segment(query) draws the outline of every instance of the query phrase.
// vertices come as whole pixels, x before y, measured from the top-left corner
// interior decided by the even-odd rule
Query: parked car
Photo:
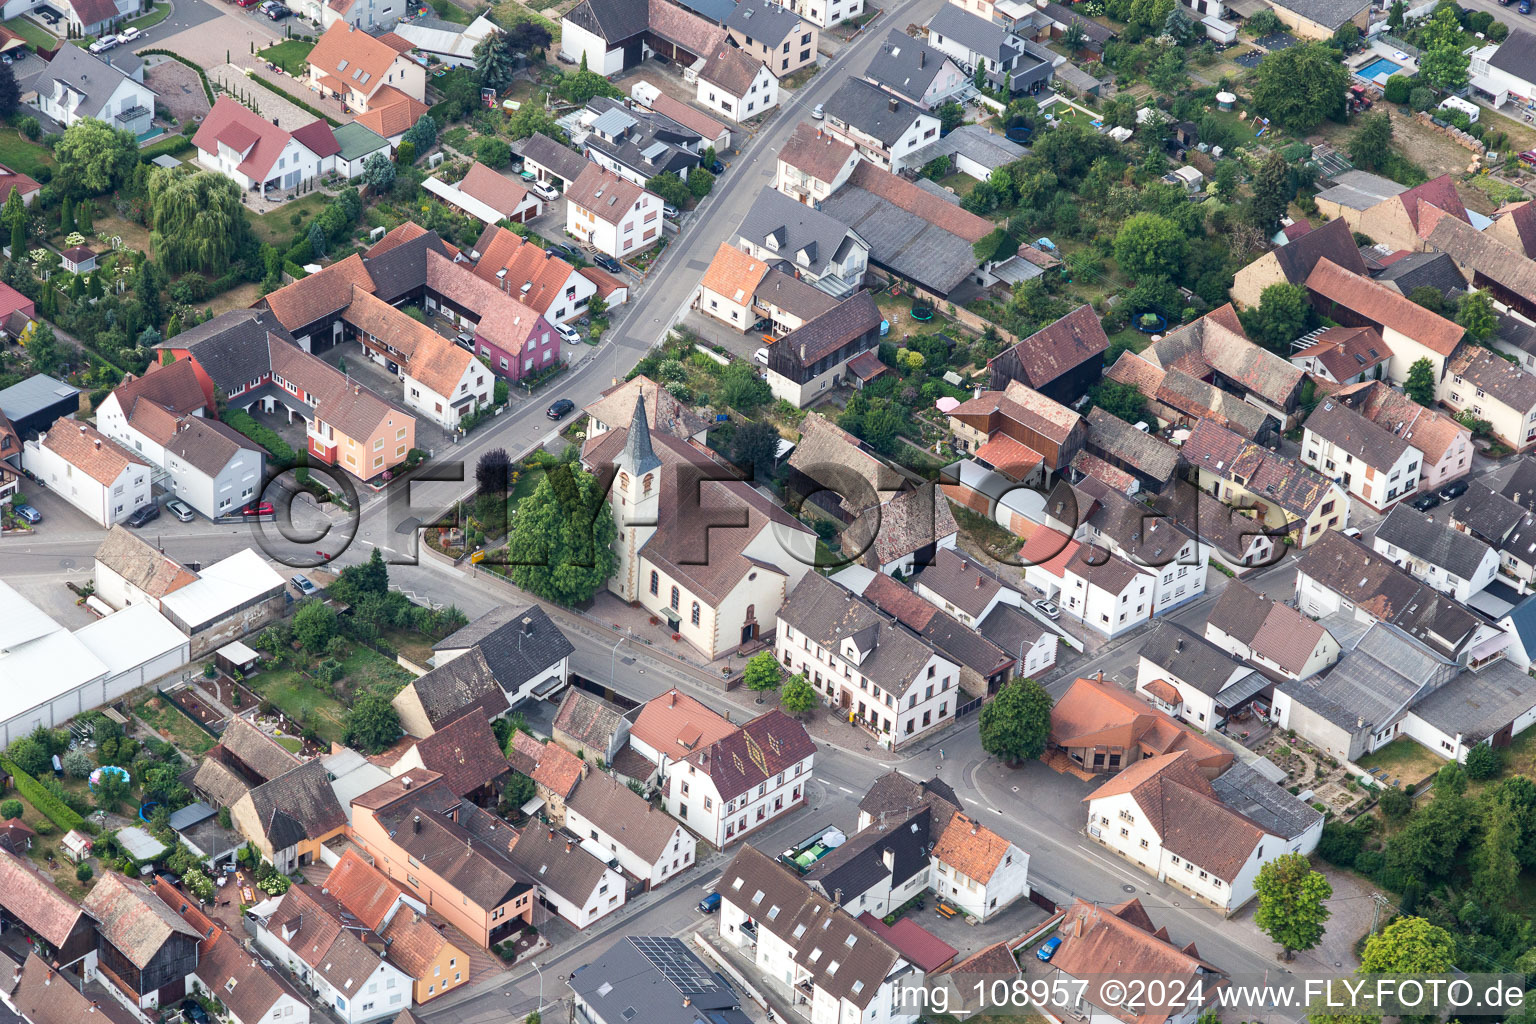
[[[209,1024],[209,1016],[204,1008],[193,999],[188,998],[182,1003],[181,1008],[183,1015],[194,1024]]]
[[[1350,527],[1341,531],[1343,536],[1353,539],[1360,539],[1363,535],[1361,530],[1355,527]]]
[[[581,253],[573,247],[567,244],[559,242],[550,242],[546,248],[546,252],[550,255],[565,259],[582,259]]]
[[[573,328],[569,325],[564,323],[558,323],[554,325],[556,332],[561,338],[564,341],[571,344],[578,344],[582,340],[580,334]]]
[[[308,596],[318,592],[318,588],[312,581],[302,574],[298,574],[291,577],[290,582],[303,596]]]
[[[663,213],[665,218],[676,220],[680,217],[681,211],[675,206],[671,204],[663,204]]]
[[[1441,498],[1433,492],[1427,492],[1408,502],[1410,506],[1420,511],[1428,511],[1438,506],[1441,502]]]
[[[129,27],[126,28],[117,35],[117,39],[120,44],[125,44],[130,43],[136,40],[143,34],[141,30],[136,27]]]
[[[550,405],[547,411],[547,417],[552,420],[558,420],[571,413],[575,409],[575,405],[573,401],[569,399],[561,398]]]
[[[721,895],[717,892],[712,892],[705,896],[696,907],[701,913],[708,914],[715,913],[720,907],[722,900]]]
[[[160,506],[156,503],[152,502],[137,510],[127,519],[126,524],[132,528],[139,528],[158,518],[160,514]]]
[[[720,159],[715,159],[710,168],[710,172],[718,176],[724,173],[726,169],[725,165]]]
[[[290,16],[292,11],[284,5],[278,4],[268,9],[267,15],[271,21],[279,21]]]
[[[1438,492],[1440,498],[1445,501],[1449,501],[1464,495],[1468,489],[1468,483],[1464,480],[1458,480],[1449,484]]]
[[[820,120],[824,119],[825,113],[824,108],[824,104],[818,103],[814,107],[811,115],[813,119]]]
[[[1038,599],[1032,602],[1033,607],[1048,618],[1054,620],[1058,619],[1060,613],[1059,609],[1053,602],[1043,599]]]
[[[528,182],[527,188],[532,192],[543,200],[552,202],[559,198],[559,193],[550,183],[535,180]]]
[[[33,507],[24,503],[19,504],[13,504],[13,512],[19,518],[30,524],[36,525],[42,521],[43,517],[41,513]]]
[[[562,63],[575,66],[578,62],[578,61],[562,51],[557,53],[557,60]]]
[[[622,273],[622,268],[619,262],[612,257],[606,254],[599,253],[593,256],[593,262],[604,270],[616,275]]]
[[[1063,941],[1062,936],[1052,936],[1044,942],[1037,951],[1036,955],[1037,959],[1043,962],[1049,962],[1061,945]]]
[[[88,47],[90,53],[95,54],[99,54],[107,51],[118,45],[119,40],[116,35],[109,34],[99,38]]]
[[[756,350],[753,357],[754,361],[766,367],[769,361],[769,352],[767,347],[763,347]]]
[[[172,499],[167,502],[165,507],[180,521],[185,522],[189,522],[193,520],[195,514],[193,509],[187,504],[179,499]]]
[[[1531,12],[1531,0],[1521,0],[1518,10],[1521,15],[1529,15]]]
[[[248,517],[259,517],[274,516],[276,511],[270,502],[260,501],[262,502],[253,502],[241,510],[241,515]]]

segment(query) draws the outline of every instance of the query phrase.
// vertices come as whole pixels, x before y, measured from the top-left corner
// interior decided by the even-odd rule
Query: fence
[[[181,691],[171,691],[157,687],[157,694],[175,707],[190,721],[200,729],[216,740],[220,739],[221,733],[201,721],[196,713],[176,694]]]
[[[958,719],[975,712],[979,710],[985,702],[985,698],[979,697],[956,708],[955,718]]]

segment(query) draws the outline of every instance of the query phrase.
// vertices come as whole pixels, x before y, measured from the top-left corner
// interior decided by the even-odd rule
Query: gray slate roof
[[[959,43],[971,51],[986,57],[989,67],[994,63],[1005,65],[1021,52],[1019,39],[1003,27],[969,12],[953,4],[943,4],[927,25],[929,31]]]
[[[837,218],[800,203],[769,186],[764,186],[742,220],[736,232],[739,238],[777,253],[780,258],[816,276],[824,274],[829,262],[843,259],[854,242],[848,238],[849,227]]]
[[[434,645],[434,650],[456,650],[472,647],[478,648],[504,690],[511,692],[574,652],[574,647],[539,605],[531,605],[525,608],[505,607],[486,614]]]
[[[1389,471],[1412,447],[1408,442],[1341,403],[1326,398],[1305,421],[1305,429],[1342,449],[1378,471]]]
[[[913,101],[921,99],[948,58],[938,50],[893,28],[888,31],[887,37],[871,59],[864,72],[867,79]]]
[[[1297,838],[1324,816],[1318,811],[1269,780],[1249,765],[1235,762],[1226,772],[1212,781],[1212,788],[1224,804],[1242,813],[1272,834],[1287,840]]]
[[[940,156],[952,156],[959,154],[991,170],[1022,159],[1028,153],[1025,148],[989,131],[980,125],[966,124],[957,128],[942,138],[917,152],[911,159],[912,164],[924,164]]]
[[[965,281],[978,264],[972,242],[895,205],[884,197],[849,183],[823,202],[822,210],[856,232],[870,247],[870,260],[946,296]]]
[[[1138,430],[1131,424],[1096,406],[1088,414],[1088,446],[1100,453],[1119,459],[1138,472],[1152,479],[1165,482],[1173,477],[1179,462],[1178,450],[1154,435]]]
[[[1407,187],[1384,177],[1360,170],[1350,170],[1333,177],[1331,186],[1319,194],[1317,198],[1334,202],[1353,209],[1364,210],[1386,199],[1407,191]]]
[[[567,983],[598,1021],[613,1024],[746,1024],[750,1019],[740,1008],[740,1000],[719,973],[713,971],[677,938],[629,935],[595,960],[575,970]]]
[[[842,122],[879,141],[887,148],[899,140],[919,117],[934,117],[921,108],[862,79],[848,78],[824,104],[826,117],[836,122]]]
[[[1276,688],[1347,731],[1386,726],[1421,693],[1436,687],[1455,674],[1458,666],[1434,654],[1430,649],[1394,627],[1380,622],[1373,624],[1356,645],[1330,671],[1299,682],[1285,681]]]
[[[123,80],[128,78],[134,67],[121,68],[112,66],[104,60],[73,44],[65,44],[47,65],[35,83],[39,93],[51,93],[55,81],[84,96],[75,112],[82,117],[99,117],[103,107]]]
[[[825,649],[836,651],[846,637],[854,636],[860,649],[869,652],[859,667],[862,674],[880,681],[881,687],[899,697],[905,694],[934,653],[933,648],[907,628],[888,619],[862,598],[816,573],[807,573],[791,593],[779,611],[779,621],[808,636]]]
[[[1050,632],[1039,620],[1011,605],[999,604],[978,624],[978,632],[1006,653],[1022,662],[1026,649],[1036,643],[1042,635]]]
[[[267,336],[269,331],[287,341],[293,340],[270,310],[243,309],[223,313],[204,323],[190,328],[158,347],[186,349],[220,389],[229,390],[245,385],[271,372],[271,359]]]
[[[1465,672],[1414,706],[1413,713],[1435,727],[1452,736],[1460,734],[1466,743],[1474,743],[1496,732],[1536,705],[1536,679],[1506,659],[1500,659],[1476,672]]]
[[[76,397],[81,390],[56,378],[43,374],[35,374],[11,386],[0,391],[0,414],[13,421],[21,420],[47,409],[64,399]]]
[[[611,45],[645,32],[649,24],[649,0],[583,0],[563,18],[599,36]]]
[[[1457,268],[1454,260],[1446,253],[1412,253],[1393,262],[1375,276],[1376,280],[1393,284],[1403,295],[1410,295],[1416,289],[1422,287],[1433,287],[1444,295],[1467,289],[1467,283]]]
[[[1237,658],[1204,638],[1164,618],[1157,623],[1140,644],[1138,655],[1213,698],[1225,689],[1232,677],[1252,670]]]
[[[1353,18],[1368,6],[1370,0],[1273,0],[1274,3],[1330,30],[1336,30]]]
[[[1536,34],[1515,27],[1488,62],[1490,66],[1512,74],[1525,81],[1531,81],[1536,75]]]
[[[514,150],[525,159],[547,169],[564,180],[567,187],[580,175],[589,162],[585,157],[550,137],[538,132],[519,143],[514,143]]]
[[[1402,503],[1393,508],[1377,529],[1375,539],[1388,543],[1465,580],[1472,577],[1490,550],[1490,546],[1470,535],[1451,528]]]
[[[786,6],[764,0],[741,0],[724,20],[725,27],[739,32],[753,40],[777,47],[804,27],[804,23]],[[730,0],[723,0],[728,6]]]

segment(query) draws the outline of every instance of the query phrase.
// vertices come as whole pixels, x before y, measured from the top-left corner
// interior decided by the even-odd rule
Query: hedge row
[[[83,829],[85,823],[83,818],[68,807],[30,775],[23,771],[8,758],[0,754],[0,767],[10,774],[15,787],[36,809],[64,831]]]
[[[329,115],[309,104],[297,96],[258,75],[248,75],[249,80],[286,99],[297,106],[318,118],[324,119],[333,128],[341,127],[341,122]]]
[[[223,416],[223,421],[229,426],[258,444],[268,452],[271,463],[275,466],[285,467],[293,465],[297,459],[294,449],[276,432],[260,424],[246,412],[239,410],[227,410]]]
[[[215,101],[215,95],[212,87],[203,68],[188,58],[167,49],[155,48],[146,48],[135,52],[139,55],[153,54],[165,56],[180,62],[196,71],[202,83],[208,101],[211,106]]]
[[[176,135],[139,149],[141,162],[151,162],[158,157],[163,155],[176,156],[195,148],[192,139],[185,135]]]

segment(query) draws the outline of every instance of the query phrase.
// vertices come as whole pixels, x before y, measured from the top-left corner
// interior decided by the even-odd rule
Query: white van
[[[1451,96],[1445,99],[1439,106],[1441,110],[1453,110],[1465,113],[1472,123],[1477,123],[1480,115],[1480,107],[1473,103],[1455,96]]]

